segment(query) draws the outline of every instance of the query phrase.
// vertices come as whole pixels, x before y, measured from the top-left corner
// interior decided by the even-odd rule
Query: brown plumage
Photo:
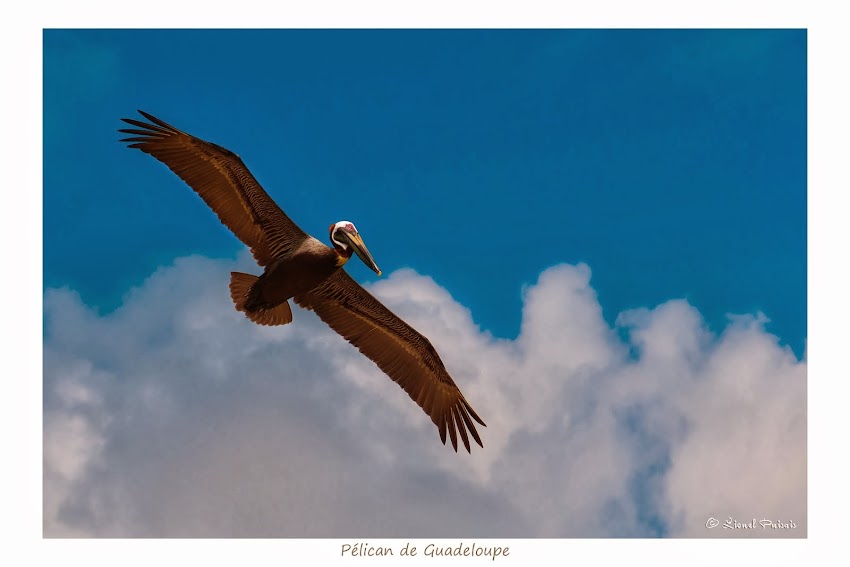
[[[438,428],[443,444],[448,434],[456,452],[458,433],[466,449],[470,451],[469,435],[483,447],[474,422],[485,425],[466,400],[450,376],[430,341],[394,314],[352,279],[341,266],[355,253],[380,276],[380,271],[352,223],[342,221],[330,226],[331,248],[300,230],[265,192],[238,156],[224,148],[189,135],[144,112],[138,111],[150,122],[128,119],[121,120],[137,128],[118,130],[134,136],[120,140],[160,160],[193,188],[231,231],[250,248],[257,263],[265,268],[263,275],[257,276],[235,272],[231,273],[230,294],[236,308],[257,324],[282,325],[293,321],[288,299],[292,298],[301,307],[315,311],[321,319],[373,361],[427,413]]]

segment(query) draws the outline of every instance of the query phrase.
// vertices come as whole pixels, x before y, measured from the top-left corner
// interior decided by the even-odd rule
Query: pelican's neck
[[[336,235],[338,231],[343,230],[347,227],[356,233],[353,224],[348,221],[340,221],[329,227],[330,239],[334,250],[337,256],[336,261],[336,265],[339,267],[343,266],[351,257],[353,253],[353,250],[349,243],[342,239],[337,239]]]
[[[343,248],[335,245],[333,249],[336,255],[336,267],[342,267],[351,257],[353,252],[351,248],[347,247]]]

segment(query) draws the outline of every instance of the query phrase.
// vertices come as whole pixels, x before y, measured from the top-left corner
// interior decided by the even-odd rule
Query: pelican
[[[329,227],[330,247],[301,230],[267,194],[238,156],[229,150],[186,133],[143,111],[138,111],[148,122],[127,118],[121,120],[135,127],[118,129],[133,136],[121,140],[162,162],[189,185],[216,214],[222,223],[250,249],[255,260],[265,271],[259,276],[231,271],[230,294],[236,308],[258,325],[284,325],[293,321],[289,298],[304,309],[314,311],[322,320],[370,359],[417,403],[437,426],[441,441],[445,446],[447,431],[456,453],[458,433],[467,451],[471,453],[468,432],[480,447],[484,447],[473,421],[485,426],[452,379],[430,341],[394,314],[350,277],[342,267],[355,254],[380,277],[381,272],[353,223],[349,221],[336,222]]]

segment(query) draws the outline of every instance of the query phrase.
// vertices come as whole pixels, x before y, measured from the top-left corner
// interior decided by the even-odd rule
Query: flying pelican
[[[230,293],[235,307],[255,323],[262,325],[285,325],[293,320],[288,300],[292,298],[302,308],[314,311],[323,321],[357,348],[403,389],[430,417],[438,429],[441,440],[445,445],[447,431],[456,452],[458,432],[467,451],[471,453],[467,429],[480,447],[484,447],[472,420],[485,426],[449,375],[430,341],[394,314],[352,279],[342,267],[355,254],[380,277],[381,272],[352,222],[341,221],[329,226],[331,248],[302,231],[266,193],[237,155],[222,147],[190,135],[139,109],[148,122],[126,118],[121,120],[137,128],[118,130],[132,136],[121,140],[161,161],[188,184],[249,249],[264,272],[260,276],[231,272]]]

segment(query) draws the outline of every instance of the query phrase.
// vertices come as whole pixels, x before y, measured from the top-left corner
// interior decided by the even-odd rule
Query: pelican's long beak
[[[372,256],[368,250],[359,234],[353,235],[347,234],[352,246],[353,250],[362,261],[380,277],[382,273]]]

